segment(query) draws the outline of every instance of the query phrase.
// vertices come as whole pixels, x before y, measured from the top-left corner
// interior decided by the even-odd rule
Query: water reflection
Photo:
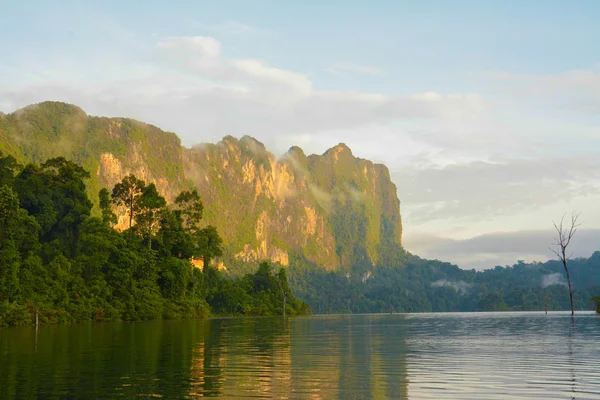
[[[592,314],[577,316],[575,332],[571,328],[569,314],[446,314],[326,316],[303,318],[218,319],[205,321],[185,321],[40,327],[36,335],[35,328],[0,329],[0,398],[80,398],[149,397],[182,398],[212,397],[231,398],[365,399],[440,398],[519,398],[600,399],[599,359],[600,319]]]

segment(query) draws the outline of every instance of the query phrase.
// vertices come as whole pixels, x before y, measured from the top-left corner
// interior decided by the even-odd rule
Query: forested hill
[[[43,102],[0,117],[0,151],[14,157],[22,164],[29,162],[42,163],[53,157],[63,157],[80,165],[91,174],[86,182],[90,199],[96,204],[100,188],[110,188],[131,173],[148,183],[153,183],[170,205],[182,190],[197,189],[206,207],[204,221],[215,226],[224,239],[225,267],[236,269],[237,261],[253,263],[267,258],[286,267],[292,258],[302,256],[321,269],[349,271],[357,267],[372,266],[400,250],[402,230],[400,204],[387,167],[355,157],[347,146],[341,144],[320,155],[306,155],[299,147],[293,147],[281,158],[274,157],[260,142],[250,137],[235,138],[230,136],[215,144],[203,144],[190,149],[182,147],[179,138],[154,126],[126,118],[109,118],[88,116],[82,109],[65,103]],[[118,211],[119,227],[125,227],[126,216]]]
[[[291,287],[295,294],[309,303],[315,313],[343,313],[402,312],[495,311],[517,311],[570,310],[569,294],[562,264],[555,260],[542,263],[520,263],[507,267],[497,267],[481,271],[461,269],[454,265],[436,260],[425,260],[407,253],[400,267],[382,266],[372,271],[350,274],[322,271],[308,267],[306,261],[296,260],[289,271]],[[591,301],[593,297],[600,295],[600,251],[596,251],[590,258],[577,258],[569,261],[576,310],[591,310],[595,308]]]

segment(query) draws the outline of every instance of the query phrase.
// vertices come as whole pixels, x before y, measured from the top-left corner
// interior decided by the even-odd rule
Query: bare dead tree
[[[562,262],[566,275],[568,284],[570,299],[571,311],[571,315],[574,316],[574,309],[572,289],[571,281],[568,266],[568,259],[572,257],[573,253],[567,255],[567,249],[573,237],[581,223],[578,223],[579,213],[572,212],[570,226],[565,226],[564,223],[565,214],[558,225],[553,221],[558,236],[554,238],[555,241],[550,249],[558,258]]]

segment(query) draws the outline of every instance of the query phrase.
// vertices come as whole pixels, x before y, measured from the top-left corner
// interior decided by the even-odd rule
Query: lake
[[[531,398],[554,399],[600,399],[600,318],[592,313],[579,313],[573,330],[569,313],[449,313],[444,314],[345,315],[289,318],[248,318],[58,326],[0,329],[0,397],[5,398],[92,398],[137,397],[189,398],[202,397],[300,399],[490,399]]]

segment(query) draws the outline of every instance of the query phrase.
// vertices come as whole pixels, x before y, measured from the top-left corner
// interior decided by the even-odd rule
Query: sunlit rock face
[[[296,145],[280,158],[271,153],[256,139],[246,136],[239,139],[229,136],[217,143],[184,148],[174,133],[165,132],[154,126],[124,118],[88,117],[80,108],[63,103],[47,102],[31,106],[0,118],[0,151],[13,155],[21,162],[41,162],[50,157],[63,156],[83,165],[92,174],[88,185],[91,199],[96,202],[99,189],[103,187],[110,189],[126,175],[133,174],[149,183],[154,182],[162,195],[171,203],[181,190],[197,188],[205,205],[204,223],[215,225],[224,240],[226,253],[241,261],[254,262],[267,259],[285,266],[289,264],[293,255],[300,255],[324,269],[351,269],[355,264],[375,265],[387,246],[401,246],[400,202],[386,166],[355,157],[343,142],[320,155],[307,155]],[[124,210],[116,210],[119,218],[118,229],[125,229],[129,223]]]

